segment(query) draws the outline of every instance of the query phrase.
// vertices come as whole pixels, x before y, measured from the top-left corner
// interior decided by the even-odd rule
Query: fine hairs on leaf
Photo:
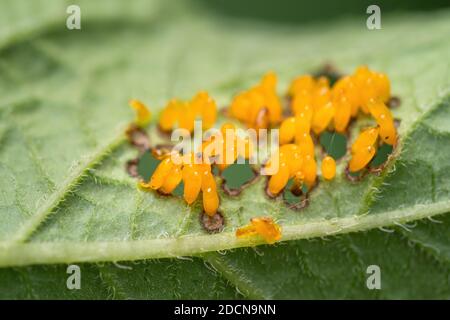
[[[26,1],[18,0],[0,6],[0,43],[0,298],[126,299],[131,298],[197,299],[274,298],[358,298],[389,299],[450,298],[448,283],[450,254],[450,241],[448,233],[450,205],[450,103],[448,22],[450,11],[394,13],[383,18],[383,30],[368,32],[357,18],[347,17],[324,28],[318,23],[305,26],[231,18],[223,13],[209,12],[206,4],[175,4],[162,1],[132,1],[124,12],[121,1],[79,1],[83,14],[83,31],[60,30],[66,18],[64,1],[39,0],[33,12]],[[188,207],[179,196],[163,196],[155,192],[143,192],[125,169],[125,164],[137,155],[136,149],[126,141],[125,130],[134,117],[126,102],[133,97],[145,101],[156,119],[146,129],[152,146],[167,144],[169,138],[158,133],[156,121],[160,110],[171,97],[190,97],[200,90],[207,90],[220,107],[227,107],[236,93],[251,87],[268,70],[276,71],[279,81],[277,89],[282,97],[293,77],[315,71],[326,62],[331,62],[344,74],[350,74],[356,66],[364,64],[388,74],[392,84],[392,94],[401,99],[401,106],[391,109],[395,118],[401,120],[398,130],[400,143],[381,172],[368,174],[353,184],[345,176],[348,154],[337,161],[337,175],[332,181],[322,180],[308,196],[309,205],[299,210],[290,209],[282,198],[269,199],[264,192],[266,177],[258,176],[238,194],[230,195],[219,188],[220,206],[225,222],[223,232],[208,234],[200,224],[201,198]],[[261,238],[236,239],[235,231],[257,216],[271,217],[282,226],[281,244],[265,245]],[[377,263],[383,272],[383,290],[368,290],[365,286],[366,266]],[[69,290],[64,286],[69,262],[78,264],[83,272],[83,290]],[[360,128],[356,122],[346,138],[348,143],[353,142]],[[9,28],[1,28],[7,19]]]

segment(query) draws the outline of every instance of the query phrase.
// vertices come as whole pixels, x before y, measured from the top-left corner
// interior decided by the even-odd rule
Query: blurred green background
[[[380,6],[382,14],[392,12],[433,10],[450,6],[449,0],[432,0],[428,1],[408,0],[401,0],[391,1],[385,0],[379,1],[357,0],[347,0],[343,1],[325,0],[308,1],[300,0],[280,0],[276,1],[260,0],[248,0],[244,1],[232,0],[216,0],[212,1],[204,0],[194,0],[199,2],[216,14],[226,15],[248,19],[264,20],[272,22],[285,23],[306,23],[314,21],[320,21],[329,22],[333,19],[341,18],[351,16],[359,16],[365,13],[368,6],[374,4]]]

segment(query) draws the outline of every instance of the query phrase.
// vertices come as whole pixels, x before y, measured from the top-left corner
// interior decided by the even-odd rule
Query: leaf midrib
[[[98,149],[89,156],[81,160],[82,162],[75,171],[70,174],[56,189],[56,192],[53,192],[39,208],[36,214],[32,215],[31,218],[24,223],[11,238],[10,240],[6,242],[8,246],[15,243],[25,242],[31,235],[52,212],[64,199],[81,181],[84,174],[90,169],[101,162],[105,156],[118,147],[125,141],[124,129],[119,130],[120,134],[114,137],[111,142]]]
[[[0,267],[50,263],[87,262],[114,261],[129,261],[153,258],[170,258],[189,255],[198,255],[207,252],[259,245],[264,244],[263,239],[237,239],[234,232],[224,232],[219,234],[209,235],[200,235],[182,236],[178,238],[168,238],[145,240],[97,242],[59,242],[6,243],[0,243]],[[450,211],[450,200],[429,204],[422,204],[378,214],[370,214],[333,220],[327,220],[299,225],[283,227],[283,236],[282,241],[303,239],[321,236],[328,236],[371,229],[386,226],[397,226],[403,223],[444,213]]]

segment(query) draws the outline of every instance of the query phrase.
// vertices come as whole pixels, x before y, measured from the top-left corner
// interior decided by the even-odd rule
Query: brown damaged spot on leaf
[[[254,175],[251,179],[242,184],[239,188],[230,188],[227,183],[227,179],[223,178],[223,173],[220,173],[220,178],[221,176],[222,182],[221,187],[225,194],[229,195],[234,197],[240,195],[243,190],[251,185],[257,180],[259,176],[259,171],[252,167],[251,169]]]
[[[396,149],[394,148],[388,155],[386,159],[381,165],[373,167],[369,166],[368,169],[369,173],[372,174],[379,176],[383,171],[386,168],[387,164],[394,160],[392,159],[395,158],[395,153]]]
[[[368,173],[378,176],[381,175],[381,174],[386,167],[389,162],[393,156],[391,155],[389,155],[387,159],[384,163],[379,166],[375,167],[370,167],[369,165],[368,169],[367,167]]]
[[[173,147],[173,145],[167,144],[159,144],[154,147],[150,148],[151,153],[156,159],[160,160],[162,159],[172,151]]]
[[[367,169],[364,169],[360,171],[360,172],[356,174],[349,171],[349,166],[347,166],[344,172],[344,176],[348,179],[347,180],[353,183],[356,183],[360,181],[367,175],[368,171]]]
[[[217,233],[222,231],[224,227],[225,223],[225,220],[221,212],[217,211],[213,216],[209,216],[204,212],[201,213],[200,218],[200,223],[205,230],[209,233]]]
[[[138,171],[139,158],[135,158],[128,161],[127,160],[126,166],[126,170],[129,175],[134,178],[137,178],[142,179],[139,174]]]
[[[294,184],[293,184],[290,189],[290,191],[294,196],[299,197],[303,194],[303,191],[300,185]]]
[[[369,173],[373,174],[377,176],[379,176],[385,167],[386,165],[386,163],[384,163],[384,164],[378,167],[369,167],[368,169]]]
[[[305,208],[309,205],[310,200],[309,199],[309,193],[303,193],[302,191],[302,194],[298,196],[300,199],[300,201],[293,203],[288,202],[284,197],[283,195],[283,198],[284,202],[287,207],[292,210],[299,211]]]
[[[397,96],[391,96],[387,103],[387,106],[390,108],[396,108],[400,106],[401,104],[401,99]]]
[[[130,144],[134,145],[138,150],[141,155],[143,153],[150,148],[150,141],[149,137],[145,131],[134,124],[130,124],[126,131],[126,135]]]
[[[229,114],[229,106],[227,106],[229,105],[225,106],[219,109],[219,114],[224,115],[222,116],[227,117],[231,116]]]
[[[160,138],[161,137],[163,139],[170,139],[171,133],[173,131],[168,131],[162,130],[160,126],[159,125],[156,127],[156,131]]]
[[[282,115],[283,119],[287,118],[292,116],[291,108],[290,108],[292,101],[292,97],[291,97],[287,95],[283,98],[282,103]]]
[[[278,198],[282,192],[281,192],[278,194],[272,194],[269,190],[269,182],[270,176],[269,176],[267,177],[266,178],[265,186],[264,188],[264,192],[267,197],[272,200]]]
[[[316,188],[318,183],[315,184],[309,191],[305,193],[301,188],[295,188],[293,185],[287,192],[285,187],[278,195],[274,195],[270,192],[268,188],[268,184],[269,178],[267,178],[265,188],[265,193],[267,197],[271,200],[282,199],[283,204],[289,209],[296,211],[299,211],[305,208],[309,205],[309,196],[310,192]],[[295,198],[299,198],[295,202],[291,202],[287,199],[286,195],[289,191]]]

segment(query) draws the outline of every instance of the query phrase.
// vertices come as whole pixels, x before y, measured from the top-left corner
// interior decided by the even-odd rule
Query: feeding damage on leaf
[[[138,166],[139,162],[139,158],[135,158],[128,161],[127,160],[126,166],[126,170],[128,174],[132,177],[137,178],[139,177]]]
[[[234,163],[221,172],[220,175],[222,179],[222,188],[225,193],[230,196],[237,196],[247,187],[257,180],[259,176],[258,170],[254,168],[248,163],[238,164]]]
[[[222,231],[225,225],[225,221],[224,217],[221,212],[217,211],[216,212],[216,213],[212,216],[203,212],[201,214],[199,218],[200,218],[200,222],[205,231],[209,233],[217,233]]]
[[[130,144],[136,147],[140,154],[144,153],[144,152],[150,148],[150,142],[149,137],[145,130],[141,128],[133,123],[134,124],[130,124],[126,131],[126,135]]]

